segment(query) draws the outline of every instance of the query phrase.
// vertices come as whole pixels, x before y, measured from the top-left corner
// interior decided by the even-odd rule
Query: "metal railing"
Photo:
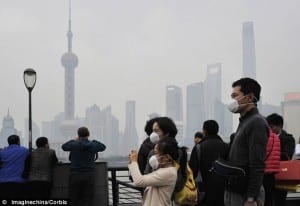
[[[135,205],[141,205],[141,199],[142,201],[141,192],[141,188],[137,187],[134,186],[129,178],[129,173],[127,165],[127,163],[119,163],[114,165],[110,164],[109,163],[108,169],[109,191],[109,205],[117,206],[120,205],[132,206]]]

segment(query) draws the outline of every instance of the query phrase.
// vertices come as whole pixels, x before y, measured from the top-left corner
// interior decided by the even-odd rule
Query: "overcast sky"
[[[169,84],[177,85],[183,89],[184,101],[187,84],[205,80],[207,64],[222,62],[222,73],[223,101],[226,102],[229,98],[232,82],[241,77],[242,65],[242,22],[253,20],[256,46],[257,79],[262,85],[263,102],[279,105],[283,98],[284,92],[300,91],[300,74],[299,70],[300,60],[300,0],[294,0],[206,0],[72,0],[72,11],[73,52],[79,57],[79,64],[75,73],[75,112],[77,116],[84,117],[86,107],[96,104],[102,109],[111,104],[113,113],[120,121],[120,129],[124,130],[125,104],[126,100],[136,100],[137,126],[138,134],[142,135],[143,127],[149,113],[154,112],[165,114],[165,87]],[[64,70],[59,59],[67,50],[68,8],[68,0],[0,0],[0,69],[1,73],[0,90],[0,120],[6,115],[8,107],[15,121],[15,126],[20,130],[24,130],[24,119],[28,117],[28,93],[23,82],[23,71],[29,67],[34,68],[37,72],[38,77],[36,86],[33,91],[33,119],[40,127],[42,121],[48,121],[64,109]]]

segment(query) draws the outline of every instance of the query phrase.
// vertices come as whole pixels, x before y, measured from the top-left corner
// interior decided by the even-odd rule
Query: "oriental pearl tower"
[[[78,57],[72,51],[72,40],[73,34],[71,30],[71,0],[69,2],[69,18],[68,27],[69,29],[67,33],[68,43],[68,51],[62,55],[61,60],[62,65],[65,69],[65,88],[64,111],[64,120],[61,125],[61,130],[63,133],[65,137],[76,135],[76,131],[78,127],[78,121],[74,119],[75,107],[75,68],[77,67],[78,63]]]
[[[77,67],[78,63],[78,57],[72,51],[72,40],[73,34],[71,30],[71,2],[69,2],[69,29],[67,33],[68,43],[68,51],[62,55],[61,60],[62,65],[65,69],[65,103],[64,101],[65,120],[73,120],[74,118],[74,113],[75,107],[74,98],[75,100],[74,90],[75,68]]]

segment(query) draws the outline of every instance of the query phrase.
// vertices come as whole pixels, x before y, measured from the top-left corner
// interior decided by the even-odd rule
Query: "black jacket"
[[[295,142],[294,137],[290,134],[289,134],[284,130],[282,130],[279,136],[281,149],[281,157],[280,159],[284,161],[284,160],[288,160],[292,159],[294,153],[295,147]]]
[[[240,122],[231,145],[228,157],[228,161],[229,161],[235,165],[247,169],[248,181],[246,196],[255,198],[258,196],[262,182],[265,166],[265,159],[266,147],[269,134],[269,128],[267,123],[264,117],[259,114],[257,108],[253,108],[240,118]]]
[[[141,145],[138,154],[138,165],[141,173],[144,174],[145,169],[147,164],[148,159],[148,155],[150,151],[154,149],[155,144],[154,144],[151,142],[149,137],[144,140],[144,141]]]
[[[212,163],[219,158],[226,158],[228,153],[228,144],[224,143],[222,139],[217,135],[209,135],[205,137],[205,140],[200,143],[200,162],[198,159],[197,150],[197,146],[194,146],[189,163],[190,166],[193,171],[194,178],[197,177],[199,165],[201,173],[206,194],[205,195],[205,200],[219,200],[223,199],[224,192],[224,188],[218,179],[209,171],[212,167]]]
[[[94,164],[95,158],[98,152],[103,152],[106,148],[106,146],[100,142],[95,140],[90,141],[86,138],[80,138],[77,140],[71,140],[67,142],[62,145],[62,149],[65,151],[70,151],[70,155],[69,158],[71,162],[70,167],[70,172],[73,173],[82,173],[93,172],[94,170]]]

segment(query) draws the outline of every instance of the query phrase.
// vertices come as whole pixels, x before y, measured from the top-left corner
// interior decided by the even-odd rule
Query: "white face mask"
[[[152,132],[150,136],[150,141],[155,144],[157,144],[159,140],[159,135],[157,133],[153,132]]]
[[[237,102],[245,97],[247,96],[243,96],[238,100],[234,99],[230,100],[228,104],[227,105],[228,110],[232,112],[233,113],[237,113],[240,106],[242,105],[255,104],[254,102],[247,103],[241,104],[240,104]],[[255,97],[254,97],[255,99],[257,98]]]
[[[152,155],[149,160],[149,165],[150,163],[151,168],[155,169],[154,170],[158,168],[159,164],[159,162],[156,156],[157,155]]]
[[[228,110],[233,113],[237,113],[239,106],[239,104],[237,100],[235,99],[233,99],[229,101],[227,105]]]

